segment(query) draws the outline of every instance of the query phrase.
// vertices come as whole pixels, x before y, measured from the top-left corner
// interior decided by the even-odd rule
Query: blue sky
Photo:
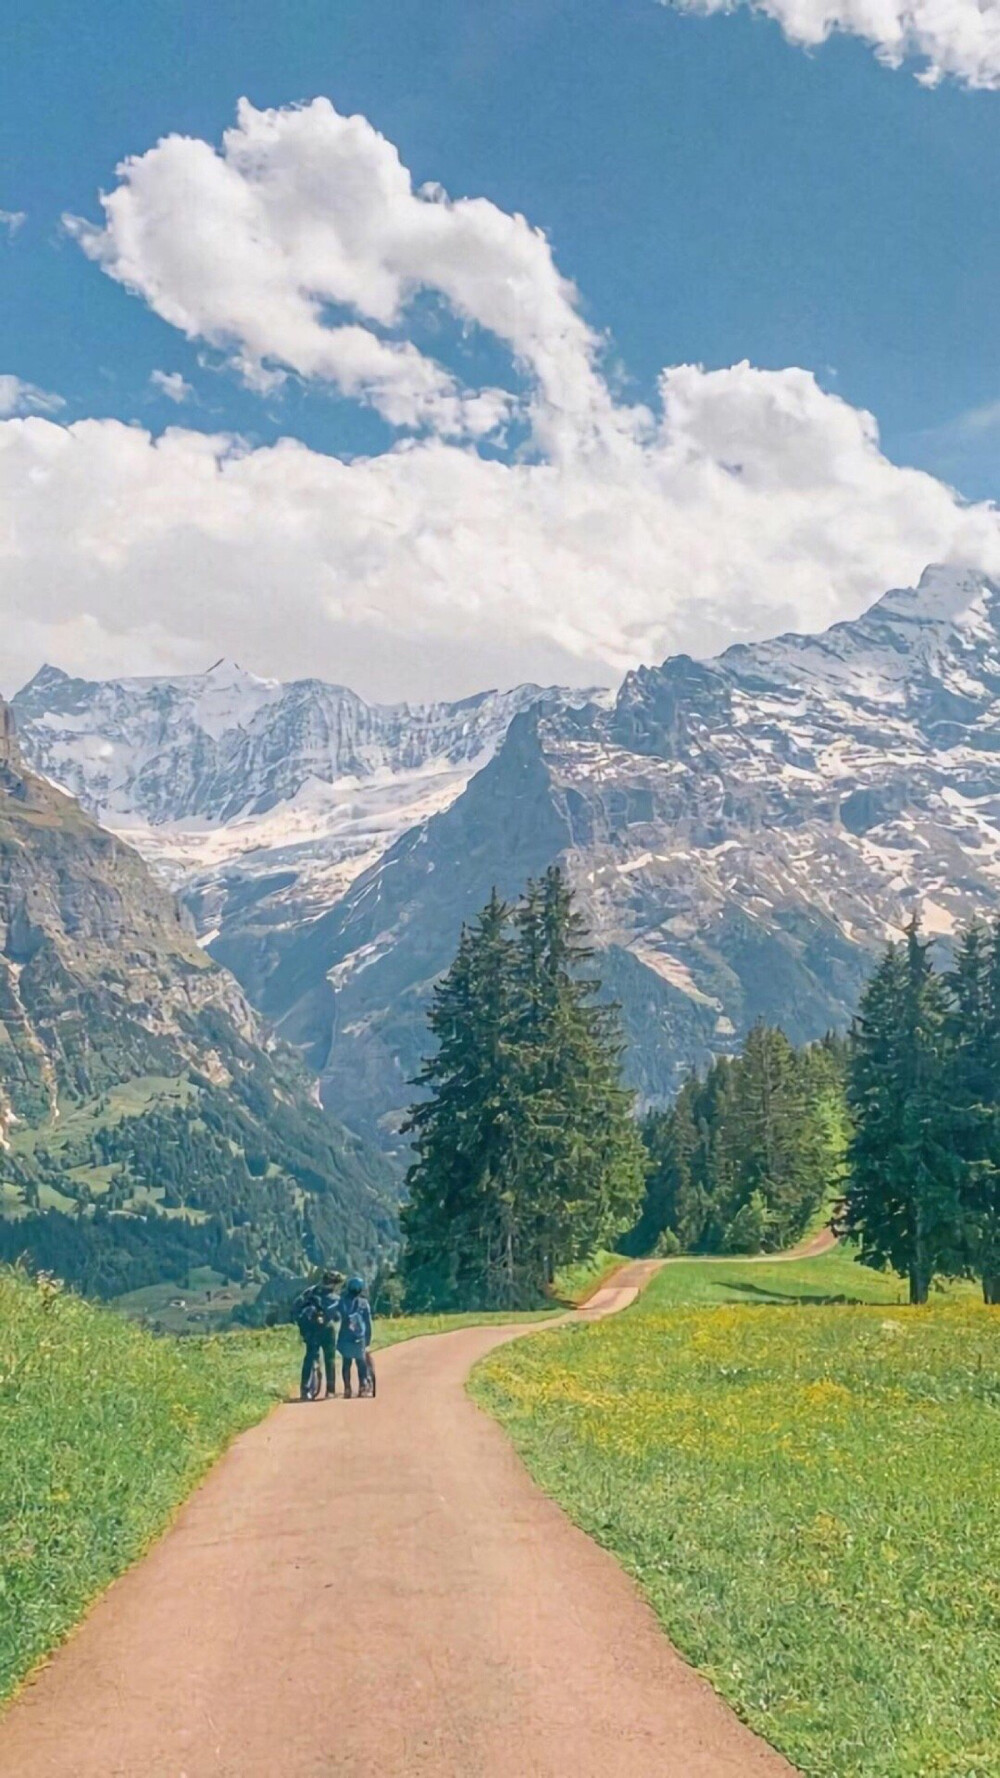
[[[99,222],[98,190],[115,187],[115,164],[177,131],[217,146],[242,94],[261,110],[327,95],[340,114],[361,113],[397,148],[416,185],[438,181],[453,198],[481,196],[545,231],[559,272],[577,286],[579,314],[606,343],[602,373],[622,403],[651,402],[664,365],[801,367],[852,406],[876,415],[886,458],[930,471],[976,502],[1000,495],[1000,334],[993,315],[1000,274],[1000,95],[947,81],[930,91],[906,68],[882,67],[866,43],[840,36],[810,53],[786,40],[777,23],[746,11],[700,18],[643,0],[326,0],[294,0],[281,10],[257,0],[89,7],[43,0],[8,27],[0,75],[0,209],[26,217],[0,249],[0,370],[63,398],[58,423],[113,416],[151,429],[232,430],[257,445],[291,434],[320,454],[384,453],[399,435],[377,412],[306,374],[268,395],[244,386],[217,345],[190,339],[102,270],[59,225],[65,211]],[[462,331],[431,299],[410,314],[409,334],[467,382],[519,386],[489,330]],[[149,385],[154,370],[182,374],[194,397],[179,405]],[[515,427],[477,450],[502,457],[520,437]],[[582,669],[595,670],[602,652],[573,645]],[[143,654],[125,640],[123,660]],[[553,664],[565,645],[550,638]]]

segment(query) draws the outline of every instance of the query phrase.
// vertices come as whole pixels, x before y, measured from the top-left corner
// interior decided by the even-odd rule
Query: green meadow
[[[667,1264],[632,1311],[593,1327],[555,1330],[492,1355],[474,1372],[473,1394],[505,1425],[538,1482],[636,1578],[672,1639],[747,1721],[811,1778],[995,1778],[1000,1769],[1000,1522],[995,1506],[1000,1444],[1000,1316],[963,1287],[942,1293],[925,1309],[903,1307],[901,1282],[864,1270],[839,1248],[821,1258],[791,1262],[683,1261]]]

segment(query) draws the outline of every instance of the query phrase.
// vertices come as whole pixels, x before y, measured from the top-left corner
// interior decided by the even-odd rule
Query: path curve
[[[840,1238],[828,1224],[790,1248],[777,1252],[749,1254],[730,1253],[680,1254],[668,1258],[663,1263],[672,1265],[693,1263],[710,1265],[727,1264],[742,1265],[759,1263],[765,1265],[791,1262],[819,1257],[831,1251],[840,1244]]]
[[[463,1386],[473,1363],[500,1344],[537,1329],[476,1327],[397,1345],[379,1356],[379,1400],[285,1405],[234,1444],[148,1556],[111,1588],[0,1721],[0,1773],[18,1778],[418,1778],[729,1778],[789,1778],[792,1768],[748,1731],[672,1648],[626,1575],[534,1486],[503,1434],[469,1399]],[[618,1273],[572,1320],[590,1321],[628,1305],[656,1265],[639,1261]]]

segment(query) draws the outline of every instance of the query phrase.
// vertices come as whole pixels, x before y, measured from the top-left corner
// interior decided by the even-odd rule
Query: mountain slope
[[[34,767],[70,792],[105,825],[127,838],[183,894],[200,933],[208,940],[221,936],[225,955],[256,993],[271,937],[324,911],[400,834],[449,805],[491,755],[514,714],[547,695],[534,685],[480,695],[454,704],[370,706],[347,688],[311,680],[287,684],[258,678],[223,660],[205,674],[178,678],[84,681],[47,665],[13,701],[26,756]]]
[[[295,1268],[307,1254],[329,1249],[346,1259],[371,1257],[392,1231],[385,1166],[317,1108],[299,1062],[282,1049],[267,1048],[257,1019],[235,981],[204,955],[171,896],[136,854],[23,764],[6,706],[0,705],[0,1214],[0,1259],[25,1251],[103,1295],[208,1263],[235,1277],[247,1269]]]
[[[430,982],[452,955],[461,921],[480,907],[494,884],[510,895],[555,857],[568,868],[597,939],[602,974],[623,1005],[633,1080],[647,1101],[665,1097],[692,1063],[732,1046],[757,1016],[777,1020],[797,1042],[849,1020],[875,951],[918,908],[929,930],[946,935],[974,909],[1000,907],[1000,588],[957,569],[931,569],[917,588],[890,592],[865,616],[815,637],[787,636],[699,663],[682,656],[629,675],[612,707],[552,704],[518,716],[494,759],[449,809],[402,839],[355,881],[335,909],[300,933],[280,936],[262,998],[268,1012],[322,1071],[326,1100],[390,1139],[424,1040],[423,1010]]]

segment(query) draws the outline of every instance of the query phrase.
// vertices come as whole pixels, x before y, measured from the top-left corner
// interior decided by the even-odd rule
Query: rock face
[[[391,1145],[426,1038],[424,1011],[431,981],[452,957],[461,922],[482,907],[494,885],[509,896],[556,858],[571,874],[597,939],[602,974],[624,1007],[631,1077],[647,1102],[667,1097],[690,1064],[732,1047],[757,1016],[779,1021],[797,1042],[848,1022],[875,953],[916,908],[943,938],[973,910],[1000,908],[1000,589],[979,575],[933,567],[915,588],[888,592],[864,617],[815,636],[785,636],[699,663],[683,656],[628,676],[614,700],[519,690],[426,709],[372,709],[339,687],[275,685],[221,666],[199,679],[84,684],[47,669],[15,700],[24,748],[45,771],[73,785],[172,872],[194,871],[189,897],[213,954],[235,972],[253,1000],[321,1071],[325,1102],[348,1122]]]
[[[568,868],[597,938],[601,972],[624,1007],[632,1078],[647,1102],[667,1096],[690,1064],[733,1046],[757,1016],[777,1020],[797,1042],[848,1022],[876,950],[919,908],[928,931],[946,935],[972,911],[1000,907],[1000,588],[980,577],[952,569],[930,569],[916,588],[889,592],[863,617],[814,637],[786,636],[699,663],[682,656],[628,676],[611,708],[550,704],[517,716],[496,756],[449,809],[401,838],[322,919],[277,941],[261,997],[269,1013],[322,1071],[326,1099],[390,1138],[424,1041],[423,1011],[430,982],[452,955],[461,921],[482,906],[494,884],[509,895],[555,858]]]
[[[177,1213],[187,1207],[217,1245],[258,1214],[257,1240],[242,1243],[252,1261],[294,1263],[308,1247],[311,1227],[347,1250],[354,1245],[372,1254],[393,1220],[382,1195],[385,1168],[313,1104],[311,1084],[297,1060],[274,1048],[237,982],[205,954],[175,899],[132,848],[102,828],[71,799],[22,765],[6,708],[0,706],[0,1158],[0,1214],[45,1206],[45,1191],[72,1198],[77,1185],[114,1190],[117,1216],[152,1214],[168,1192]],[[118,1226],[102,1223],[104,1240]]]
[[[492,754],[514,715],[550,694],[531,684],[450,704],[371,706],[346,688],[311,679],[286,685],[256,677],[223,660],[202,676],[88,682],[46,665],[14,701],[25,752],[32,766],[69,791],[106,826],[126,836],[185,897],[199,932],[209,940],[220,937],[253,989],[261,989],[257,966],[273,936],[322,913],[402,832],[448,806]]]
[[[20,757],[13,714],[9,705],[0,700],[0,767],[14,768],[20,762]]]

